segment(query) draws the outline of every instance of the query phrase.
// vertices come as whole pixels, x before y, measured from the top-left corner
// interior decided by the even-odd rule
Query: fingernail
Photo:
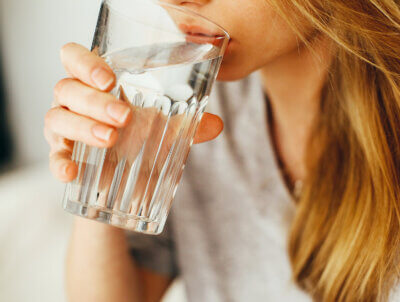
[[[113,83],[114,79],[111,73],[110,72],[103,68],[97,68],[92,74],[92,79],[98,88],[102,90],[105,90]]]
[[[128,116],[130,112],[130,108],[125,105],[115,102],[110,104],[109,104],[106,109],[107,110],[107,114],[113,119],[119,122],[120,123],[124,123],[128,117]]]
[[[112,133],[113,131],[113,129],[102,125],[95,125],[92,129],[93,135],[99,139],[103,140],[104,141],[109,141]]]

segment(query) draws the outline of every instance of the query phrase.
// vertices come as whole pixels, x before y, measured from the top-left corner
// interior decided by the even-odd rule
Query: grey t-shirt
[[[172,276],[180,275],[185,283],[188,298],[190,302],[243,301],[287,301],[294,302],[311,301],[310,297],[292,282],[290,265],[287,253],[287,242],[289,227],[295,211],[295,205],[285,185],[277,165],[267,129],[266,103],[260,80],[256,74],[239,82],[216,83],[206,111],[219,115],[223,119],[225,126],[223,133],[214,141],[193,146],[173,204],[166,231],[159,237],[147,236],[129,232],[132,254],[138,264],[160,273]]]

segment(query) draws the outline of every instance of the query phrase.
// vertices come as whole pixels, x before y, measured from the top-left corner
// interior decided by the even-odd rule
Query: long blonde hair
[[[289,252],[295,280],[318,301],[387,301],[393,287],[397,284],[400,268],[400,29],[400,3],[395,0],[270,0],[303,40],[307,42],[307,37],[303,36],[304,19],[323,35],[329,37],[336,45],[337,50],[324,91],[321,103],[321,115],[313,139],[310,143],[307,162],[309,172],[292,227],[289,243]],[[312,147],[313,143],[322,145],[322,149]]]

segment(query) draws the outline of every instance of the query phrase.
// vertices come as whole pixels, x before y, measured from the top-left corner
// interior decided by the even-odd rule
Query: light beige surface
[[[64,262],[66,247],[72,220],[72,216],[64,211],[61,206],[64,185],[54,180],[48,171],[46,163],[14,171],[0,176],[0,301],[21,302],[65,302],[64,289]],[[164,300],[164,302],[184,302],[184,290],[181,282],[176,282]]]
[[[67,241],[71,221],[71,217],[63,212],[61,205],[61,199],[64,186],[52,179],[43,165],[12,172],[0,177],[0,296],[0,301],[45,301],[65,301],[63,294],[63,282],[64,260]]]

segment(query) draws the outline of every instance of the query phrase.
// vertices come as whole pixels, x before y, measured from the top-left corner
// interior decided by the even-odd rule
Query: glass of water
[[[126,128],[119,130],[119,137],[116,145],[111,148],[103,149],[89,146],[79,142],[75,143],[73,157],[79,168],[77,179],[67,184],[63,202],[64,209],[73,214],[127,229],[150,234],[158,234],[162,232],[168,213],[184,168],[195,133],[204,112],[212,86],[218,72],[229,38],[226,31],[211,21],[193,12],[167,2],[146,0],[104,0],[101,7],[93,43],[92,49],[110,65],[117,77],[117,83],[111,93],[132,106],[133,118]]]

